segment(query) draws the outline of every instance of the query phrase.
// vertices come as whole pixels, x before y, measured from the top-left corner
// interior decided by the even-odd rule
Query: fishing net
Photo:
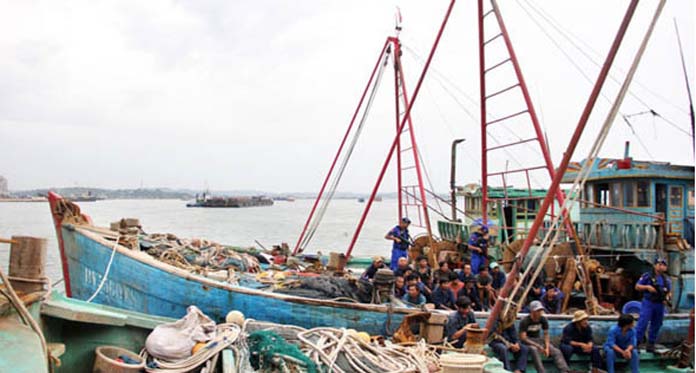
[[[283,365],[286,360],[303,365],[309,373],[317,373],[318,371],[316,364],[304,354],[297,346],[287,343],[284,338],[272,331],[268,330],[261,330],[250,333],[247,338],[247,342],[250,355],[249,360],[253,368],[259,370],[265,369],[276,366]]]
[[[339,277],[319,276],[315,277],[303,278],[298,282],[290,286],[284,288],[276,289],[275,292],[318,299],[330,299],[345,298],[364,303],[370,303],[372,295],[372,284],[366,281],[357,281]]]

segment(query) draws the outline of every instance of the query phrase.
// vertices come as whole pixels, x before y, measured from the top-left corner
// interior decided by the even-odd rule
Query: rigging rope
[[[307,234],[303,239],[299,246],[301,250],[305,248],[309,244],[317,230],[327,210],[329,205],[335,194],[336,190],[360,136],[379,87],[385,68],[388,64],[390,52],[391,51],[387,50],[384,57],[384,61],[378,71],[377,76],[358,126],[348,147],[337,172],[334,176],[326,197],[322,201],[317,213],[313,219],[308,229]]]
[[[587,160],[577,175],[571,188],[570,198],[566,199],[562,208],[570,212],[579,197],[579,191],[583,188],[595,161],[607,137],[621,105],[623,101],[643,55],[658,19],[665,4],[665,0],[661,0],[656,10],[650,25],[633,60],[632,64],[602,127],[600,133],[596,139],[588,155]],[[560,236],[559,232],[554,229],[558,227],[560,220],[560,213],[552,221],[551,229],[545,236],[539,250],[533,258],[537,258],[539,252],[544,252],[542,259],[532,275],[530,282],[533,282],[538,276],[543,268],[541,264],[546,262],[551,252],[550,248],[554,246]],[[530,265],[516,285],[509,298],[512,299],[518,291],[524,280],[532,268],[533,262]],[[523,293],[521,299],[525,299],[530,289],[527,287]],[[554,235],[547,249],[544,248],[552,233]],[[505,314],[509,311],[511,304],[506,303]]]

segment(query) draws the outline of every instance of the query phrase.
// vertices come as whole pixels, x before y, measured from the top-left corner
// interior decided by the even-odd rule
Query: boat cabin
[[[665,162],[636,161],[628,157],[623,159],[599,158],[593,164],[581,197],[578,231],[589,245],[618,249],[634,250],[639,249],[664,248],[663,244],[676,243],[682,245],[685,239],[692,247],[694,243],[694,167],[675,165]],[[572,183],[587,160],[571,163],[563,179],[563,183]]]

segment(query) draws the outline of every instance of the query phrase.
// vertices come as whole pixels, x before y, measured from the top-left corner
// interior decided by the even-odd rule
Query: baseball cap
[[[411,222],[411,220],[407,217],[402,217],[401,221],[405,223],[410,224]]]
[[[665,265],[667,265],[667,260],[663,257],[656,257],[654,263],[656,264],[661,263]]]
[[[533,312],[540,310],[543,310],[544,308],[541,302],[539,301],[532,301],[529,306],[530,311]]]

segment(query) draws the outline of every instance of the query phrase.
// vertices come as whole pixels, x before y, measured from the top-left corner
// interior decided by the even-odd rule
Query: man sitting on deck
[[[545,287],[546,293],[542,296],[541,300],[546,312],[550,314],[560,314],[563,302],[564,296],[563,292],[554,285],[550,284]]]
[[[398,225],[393,228],[385,235],[385,239],[393,241],[392,248],[390,268],[394,271],[396,270],[399,258],[407,258],[407,253],[411,239],[408,231],[408,227],[412,221],[407,217],[403,217],[400,221]]]
[[[408,275],[409,274],[413,272],[413,270],[409,264],[408,262],[408,258],[404,257],[402,257],[398,259],[397,263],[397,267],[394,271],[394,275],[397,276],[402,276],[407,277]]]
[[[636,333],[633,328],[634,322],[633,316],[629,314],[622,314],[618,320],[618,324],[611,327],[608,334],[607,340],[604,346],[608,373],[614,373],[614,366],[617,355],[625,359],[630,360],[630,364],[632,373],[639,373],[639,358],[637,350],[637,344]]]
[[[560,350],[550,344],[549,322],[543,315],[544,308],[540,301],[534,301],[529,304],[530,314],[520,322],[520,338],[522,342],[530,346],[530,353],[532,356],[536,371],[541,373],[545,372],[542,359],[542,354],[546,357],[552,356],[555,365],[561,373],[566,373],[570,370]],[[542,340],[541,335],[542,331],[544,335]]]
[[[451,310],[455,309],[455,297],[450,288],[450,281],[449,276],[444,276],[439,280],[439,285],[432,293],[432,300],[434,304],[436,309],[440,309]]]
[[[514,355],[516,362],[514,370],[515,373],[525,372],[527,366],[529,347],[520,343],[514,322],[505,328],[502,324],[502,321],[498,321],[494,326],[491,332],[493,339],[489,344],[498,359],[503,362],[505,370],[509,371],[513,371],[510,354]]]
[[[372,281],[372,280],[379,269],[386,268],[384,263],[384,259],[380,256],[374,256],[371,265],[362,273],[361,279]]]
[[[592,369],[592,373],[597,373],[601,365],[602,361],[599,347],[593,345],[592,330],[588,320],[590,316],[584,311],[580,310],[575,312],[572,321],[564,327],[561,341],[560,348],[567,363],[569,363],[573,354],[586,355],[591,356]]]
[[[407,287],[407,291],[402,298],[405,303],[410,306],[419,306],[425,304],[426,300],[425,296],[421,293],[416,284],[409,284]]]
[[[495,300],[495,295],[493,291],[492,285],[492,278],[489,273],[487,265],[482,265],[479,270],[479,272],[476,276],[476,285],[479,295],[479,299],[481,304],[480,307],[484,311],[488,311],[491,305],[491,300]]]
[[[482,308],[477,287],[477,281],[475,277],[473,277],[468,279],[463,288],[457,293],[457,297],[464,296],[470,299],[471,304],[471,308],[476,311],[482,311]]]
[[[494,290],[498,291],[502,288],[506,281],[506,277],[505,273],[501,271],[497,263],[491,263],[490,267],[491,269],[490,273],[492,278],[492,286]]]
[[[466,340],[466,326],[479,326],[476,322],[475,316],[473,311],[470,307],[471,303],[467,297],[462,296],[457,299],[456,304],[457,311],[450,314],[445,326],[445,331],[447,339],[455,348],[462,348]]]

